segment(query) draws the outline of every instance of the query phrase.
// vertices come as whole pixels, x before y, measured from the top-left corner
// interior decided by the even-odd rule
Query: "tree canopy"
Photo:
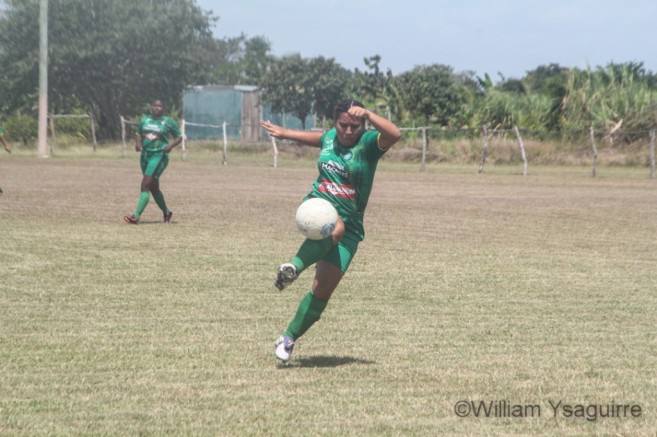
[[[109,138],[117,137],[120,128],[119,114],[134,115],[155,97],[172,103],[179,102],[184,87],[195,81],[207,68],[201,53],[212,38],[210,27],[213,15],[202,11],[193,0],[161,0],[150,2],[137,2],[130,0],[49,0],[49,101],[52,111],[69,111],[80,106],[94,114],[99,123],[102,136]],[[31,111],[37,91],[38,63],[38,1],[8,0],[6,10],[0,18],[0,69],[5,80],[1,91],[7,110]]]
[[[292,114],[304,122],[309,115],[330,120],[334,104],[345,97],[357,98],[402,126],[420,123],[441,127],[492,127],[509,128],[515,125],[541,131],[587,130],[592,124],[607,129],[632,131],[652,129],[657,119],[657,75],[645,69],[641,62],[614,64],[582,70],[553,64],[540,65],[521,78],[501,78],[495,83],[487,73],[481,79],[470,72],[455,72],[452,67],[442,64],[421,65],[396,75],[380,69],[381,57],[377,54],[363,58],[364,69],[347,70],[330,57],[305,58],[297,54],[276,57],[271,54],[272,46],[267,37],[242,35],[220,39],[212,36],[212,27],[220,18],[200,8],[195,0],[49,0],[49,107],[51,113],[92,113],[97,121],[101,139],[116,139],[120,131],[119,115],[136,116],[146,110],[148,102],[156,98],[166,100],[175,112],[185,89],[193,85],[256,85],[262,89],[262,103],[271,105],[274,111]],[[34,117],[38,98],[39,1],[35,0],[0,0],[0,77],[0,114]]]
[[[263,100],[271,104],[274,111],[279,112],[286,112],[294,115],[302,121],[304,128],[306,117],[314,113],[321,117],[332,118],[333,107],[337,101],[344,97],[351,72],[336,64],[334,60],[321,57],[306,59],[297,54],[284,57],[272,63],[260,82],[263,92]]]

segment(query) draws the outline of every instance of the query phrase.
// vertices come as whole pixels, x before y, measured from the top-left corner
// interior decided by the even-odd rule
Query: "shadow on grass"
[[[134,226],[153,225],[174,225],[175,223],[176,222],[165,223],[161,220],[157,221],[153,220],[148,221],[140,220],[138,224],[137,225],[133,225],[126,223],[125,224],[129,226]]]
[[[301,357],[297,359],[293,359],[291,363],[287,365],[279,365],[280,368],[295,368],[299,367],[304,368],[327,368],[353,364],[364,364],[366,365],[375,364],[375,361],[368,360],[347,356],[337,356],[317,355],[319,356]]]

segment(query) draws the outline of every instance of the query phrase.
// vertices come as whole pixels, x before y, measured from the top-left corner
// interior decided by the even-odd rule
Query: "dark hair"
[[[334,120],[337,121],[341,113],[346,113],[351,107],[355,106],[365,108],[364,104],[358,100],[352,99],[341,100],[335,107],[334,110]]]

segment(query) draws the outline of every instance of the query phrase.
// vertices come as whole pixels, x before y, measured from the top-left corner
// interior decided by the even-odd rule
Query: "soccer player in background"
[[[334,110],[334,127],[326,133],[288,129],[275,125],[268,121],[262,121],[261,126],[275,138],[292,140],[310,146],[322,148],[317,163],[319,174],[306,198],[319,197],[328,200],[338,211],[338,222],[331,237],[321,240],[304,240],[292,261],[279,265],[275,285],[280,291],[289,285],[309,266],[317,264],[311,290],[301,301],[295,314],[284,333],[275,343],[275,357],[286,363],[290,360],[295,342],[319,319],[335,289],[341,280],[356,252],[359,242],[364,239],[363,216],[372,187],[378,161],[401,137],[400,129],[390,121],[365,108],[358,100],[343,100],[337,104]],[[374,130],[366,130],[366,123],[370,123]]]
[[[3,145],[6,152],[11,153],[11,148],[6,139],[4,133],[2,129],[2,127],[0,127],[0,143],[1,141]],[[2,188],[0,188],[0,194],[4,193],[3,192]]]
[[[136,209],[134,214],[130,216],[124,216],[124,221],[130,224],[138,224],[142,214],[149,201],[151,193],[156,203],[162,211],[165,223],[170,223],[173,214],[166,204],[164,196],[160,189],[159,180],[167,166],[169,161],[168,155],[172,149],[182,142],[181,132],[175,120],[164,114],[165,105],[160,99],[152,101],[150,113],[142,117],[137,128],[135,138],[135,150],[141,152],[140,163],[143,176],[141,184],[141,190]],[[174,140],[169,143],[169,136]]]

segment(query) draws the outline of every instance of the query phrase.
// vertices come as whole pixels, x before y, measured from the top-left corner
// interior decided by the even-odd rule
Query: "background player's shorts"
[[[143,175],[152,177],[156,179],[159,179],[161,175],[167,167],[169,161],[168,154],[161,152],[149,152],[145,151],[141,153],[140,163]]]

